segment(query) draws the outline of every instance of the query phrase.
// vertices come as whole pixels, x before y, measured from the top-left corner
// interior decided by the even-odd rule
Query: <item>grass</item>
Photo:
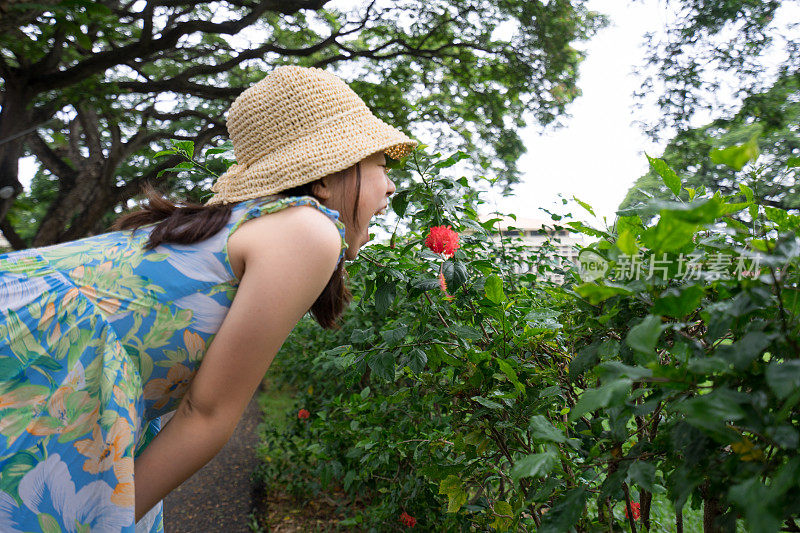
[[[291,413],[295,404],[295,391],[287,387],[278,387],[265,378],[263,390],[260,391],[257,397],[257,401],[263,413],[263,422],[274,426],[281,430],[285,428],[290,419]]]

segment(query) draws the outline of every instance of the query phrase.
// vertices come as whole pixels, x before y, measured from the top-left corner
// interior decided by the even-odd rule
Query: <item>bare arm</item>
[[[336,228],[325,215],[309,206],[288,209],[244,224],[230,239],[228,244],[244,251],[244,271],[238,291],[230,309],[173,418],[135,462],[135,516],[137,521],[154,505],[214,457],[229,438],[257,387],[284,340],[320,294],[333,272],[340,252],[340,237]]]

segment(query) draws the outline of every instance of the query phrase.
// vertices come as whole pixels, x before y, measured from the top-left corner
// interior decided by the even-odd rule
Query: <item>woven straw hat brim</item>
[[[308,133],[259,158],[248,167],[234,165],[218,179],[212,190],[218,193],[208,201],[207,205],[236,202],[272,194],[319,179],[350,167],[372,154],[383,152],[394,159],[401,159],[418,144],[398,130],[379,119],[364,106],[327,121]]]

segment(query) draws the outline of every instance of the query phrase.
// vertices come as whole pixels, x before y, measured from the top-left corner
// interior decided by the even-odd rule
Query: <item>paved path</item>
[[[252,506],[250,475],[257,465],[256,450],[258,439],[256,429],[261,420],[261,411],[254,398],[246,409],[231,438],[215,458],[170,494],[164,501],[164,515],[165,533],[213,533],[217,532],[232,533],[250,533],[249,518]]]

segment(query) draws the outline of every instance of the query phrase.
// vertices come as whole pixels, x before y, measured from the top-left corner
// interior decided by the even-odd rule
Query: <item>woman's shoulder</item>
[[[232,233],[228,242],[228,252],[234,272],[240,278],[248,262],[267,256],[294,254],[297,261],[315,261],[331,265],[331,271],[335,268],[341,253],[342,237],[337,227],[329,216],[312,203],[293,206],[262,216],[248,220]]]

